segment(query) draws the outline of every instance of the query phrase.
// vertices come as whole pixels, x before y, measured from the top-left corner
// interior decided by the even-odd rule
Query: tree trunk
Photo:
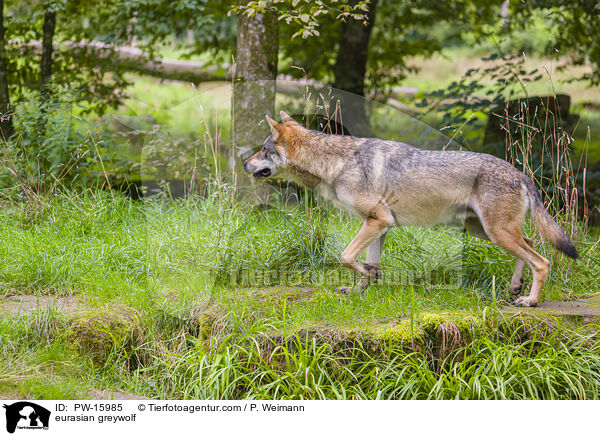
[[[42,56],[41,62],[40,95],[41,99],[40,104],[40,113],[38,123],[38,139],[44,141],[46,136],[47,108],[47,103],[50,91],[50,87],[52,72],[53,40],[54,36],[56,19],[56,13],[48,8],[46,4],[43,27]],[[46,170],[46,162],[41,163],[43,170]],[[39,146],[43,146],[42,141]]]
[[[4,6],[4,0],[0,0],[0,139],[8,139],[14,132],[12,121],[10,117],[10,103],[8,86],[7,63],[4,41],[5,32],[4,25],[4,18],[3,14]],[[9,115],[4,115],[8,113]]]
[[[42,50],[41,73],[41,81],[42,89],[46,88],[49,84],[51,80],[52,70],[53,41],[55,29],[56,17],[55,12],[50,10],[46,6],[44,17]]]
[[[233,129],[233,143],[235,152],[241,157],[248,153],[249,149],[261,145],[270,131],[264,117],[267,113],[273,115],[275,98],[275,81],[277,73],[278,47],[278,24],[276,12],[267,12],[263,14],[258,13],[251,18],[241,12],[237,19],[237,43],[235,73],[234,77],[232,113]]]
[[[353,134],[359,136],[366,136],[371,132],[365,106],[365,79],[370,35],[374,24],[377,0],[370,0],[366,23],[349,18],[342,24],[339,46],[334,73],[335,78],[334,88],[347,92],[339,93],[340,106],[343,124]],[[359,0],[351,0],[350,4],[356,4]]]

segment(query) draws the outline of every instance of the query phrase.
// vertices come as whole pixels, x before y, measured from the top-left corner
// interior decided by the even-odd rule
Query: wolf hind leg
[[[523,271],[526,264],[523,260],[517,258],[514,271],[511,280],[510,290],[512,295],[516,297],[516,296],[520,295],[523,285]],[[532,247],[533,241],[529,238],[525,237],[523,238],[529,247]]]
[[[510,291],[512,296],[518,296],[521,292],[523,285],[523,271],[526,264],[527,263],[517,256],[516,260],[515,267],[511,280]],[[474,236],[482,239],[491,240],[491,239],[486,232],[480,220],[476,217],[470,217],[464,220],[464,226],[468,233]],[[529,247],[532,247],[532,240],[526,237],[522,237]]]
[[[487,234],[480,220],[476,217],[469,217],[464,220],[464,226],[468,233],[473,236],[486,240],[490,240],[490,238]]]
[[[549,271],[549,261],[532,249],[523,237],[521,233],[520,223],[514,223],[507,224],[499,224],[492,227],[486,226],[487,232],[494,243],[515,256],[518,260],[529,266],[533,274],[533,281],[529,295],[520,297],[512,303],[518,306],[536,306],[538,302]],[[520,263],[515,266],[517,277],[519,274],[519,269],[523,270]]]

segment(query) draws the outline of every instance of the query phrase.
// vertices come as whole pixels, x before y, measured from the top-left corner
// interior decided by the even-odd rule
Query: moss
[[[485,319],[482,317],[466,313],[454,312],[436,313],[424,312],[417,317],[417,320],[421,325],[426,334],[432,338],[436,338],[445,327],[454,326],[460,332],[461,342],[466,342],[478,336],[483,336],[489,334]]]
[[[430,336],[434,336],[437,330],[441,324],[447,322],[447,318],[446,318],[440,314],[426,312],[421,314],[417,318],[417,320],[420,324],[425,332]]]
[[[204,310],[202,311],[198,311],[192,312],[186,321],[188,328],[188,332],[194,336],[200,341],[204,341],[210,339],[214,332],[214,330],[220,317],[215,311],[209,310]]]
[[[376,336],[381,339],[388,345],[400,345],[403,349],[413,351],[422,351],[425,343],[425,331],[419,324],[408,319],[404,319],[395,325],[387,327],[378,333]]]
[[[194,337],[193,343],[202,342],[208,339],[224,329],[227,324],[227,318],[222,312],[218,306],[208,306],[197,302],[193,302],[183,307],[178,307],[172,304],[165,304],[159,308],[149,321],[152,325],[151,329],[164,338],[174,337],[183,334]]]
[[[114,310],[106,309],[90,311],[82,314],[73,320],[71,325],[67,332],[67,346],[78,355],[87,355],[97,364],[104,364],[112,353],[116,353],[129,359],[136,347],[142,343],[142,330],[140,326],[139,316],[130,308],[119,308]]]

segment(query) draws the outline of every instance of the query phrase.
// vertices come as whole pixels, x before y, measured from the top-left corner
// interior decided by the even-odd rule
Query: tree
[[[192,29],[199,38],[203,37],[202,29],[211,28],[211,8],[225,16],[227,3],[214,0],[190,0],[174,3],[167,0],[159,0],[147,2],[135,0],[99,0],[92,9],[88,0],[32,0],[28,2],[8,0],[7,11],[9,15],[6,39],[13,42],[7,46],[8,58],[21,60],[9,64],[8,75],[12,95],[17,101],[31,90],[39,91],[41,82],[46,87],[51,76],[52,87],[59,89],[68,89],[77,102],[84,102],[89,109],[101,115],[108,107],[115,107],[122,101],[128,82],[125,73],[132,69],[132,62],[115,62],[115,51],[135,40],[145,62],[151,63],[159,47],[175,35],[183,34],[186,29]],[[201,49],[206,50],[214,40],[202,40]],[[56,21],[59,15],[69,19]],[[63,45],[69,49],[62,50],[63,41],[70,42]],[[41,52],[42,62],[38,61]]]
[[[119,90],[124,88],[127,82],[123,79],[122,71],[109,71],[105,66],[111,62],[110,58],[101,58],[85,51],[69,52],[54,49],[56,44],[56,34],[61,38],[80,40],[88,37],[93,40],[103,32],[105,28],[98,28],[98,34],[91,29],[87,34],[81,31],[83,23],[91,23],[89,17],[103,15],[106,11],[101,7],[89,8],[89,3],[83,4],[78,0],[34,0],[30,2],[19,2],[7,0],[7,13],[10,17],[7,26],[7,55],[9,59],[20,60],[9,63],[8,74],[12,100],[18,102],[23,98],[30,99],[33,95],[48,94],[50,81],[54,89],[69,92],[77,102],[85,101],[89,107],[101,113],[109,106],[115,106],[123,95]],[[57,21],[58,14],[68,16],[68,20]],[[103,6],[110,0],[102,1]]]
[[[44,8],[43,35],[41,67],[41,76],[40,80],[42,89],[46,89],[50,83],[52,72],[52,64],[53,44],[56,22],[56,12],[51,4],[45,3]]]
[[[46,105],[48,102],[48,95],[50,91],[53,58],[53,43],[56,24],[56,12],[53,5],[48,1],[44,6],[43,34],[42,47],[40,85],[40,114],[38,122],[39,126],[39,137],[43,139],[46,135]]]
[[[265,113],[273,114],[275,98],[275,81],[277,74],[277,68],[279,40],[279,28],[276,14],[272,11],[265,11],[261,13],[251,14],[239,13],[237,20],[237,40],[236,59],[233,92],[232,116],[233,122],[233,144],[241,153],[259,145],[258,141],[267,136],[268,130],[264,121]]]
[[[10,116],[10,104],[7,67],[7,60],[5,48],[4,12],[4,0],[0,0],[0,115],[0,139],[8,139],[13,133],[13,125]]]
[[[368,6],[368,12],[366,17],[366,21],[349,18],[342,23],[337,54],[337,58],[334,69],[335,80],[334,81],[334,87],[362,96],[364,95],[365,78],[368,55],[369,41],[372,29],[374,25],[377,0],[371,0]],[[358,2],[353,0],[353,4]]]
[[[371,136],[364,98],[355,98],[365,96],[365,80],[370,36],[374,25],[377,0],[370,0],[366,20],[361,20],[350,17],[342,23],[336,61],[334,69],[334,87],[351,94],[339,94],[340,106],[344,125],[351,126],[355,135],[362,136]],[[358,0],[351,0],[351,6],[357,5]]]
[[[336,5],[335,13],[323,13],[318,15],[318,24],[307,39],[293,35],[305,35],[297,29],[304,26],[302,22],[292,21],[290,26],[282,26],[281,65],[280,72],[298,78],[302,76],[331,84],[342,91],[335,95],[341,100],[342,121],[354,134],[371,135],[363,96],[373,93],[383,96],[401,81],[411,69],[407,60],[416,55],[428,56],[442,49],[442,37],[437,29],[442,22],[456,21],[467,14],[465,2],[439,2],[428,0],[379,0],[367,1],[347,0],[343,2],[329,2],[327,12]],[[460,38],[460,27],[450,30],[452,37]],[[345,11],[343,15],[337,14],[340,9]],[[482,1],[481,11],[486,10]],[[284,18],[286,13],[278,11]],[[316,0],[309,3],[320,3]]]

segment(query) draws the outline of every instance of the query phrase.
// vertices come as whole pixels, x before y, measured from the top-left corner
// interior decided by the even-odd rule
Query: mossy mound
[[[542,340],[559,331],[569,332],[573,329],[563,329],[564,319],[557,317],[537,318],[527,314],[507,314],[486,312],[478,314],[458,311],[454,312],[423,312],[412,318],[403,318],[394,323],[348,327],[339,327],[312,325],[298,330],[294,333],[285,335],[280,332],[265,333],[263,338],[259,341],[261,349],[267,352],[279,346],[292,352],[300,346],[304,347],[314,341],[317,346],[326,345],[332,353],[345,354],[359,349],[373,355],[394,351],[425,353],[436,359],[444,359],[455,351],[479,338],[497,339],[513,343],[519,343],[529,340]]]
[[[426,333],[422,326],[415,322],[408,319],[403,319],[398,323],[380,330],[373,331],[373,335],[376,339],[383,340],[387,345],[394,346],[399,346],[404,349],[420,352],[422,351],[425,345]]]
[[[460,312],[445,312],[439,313],[423,312],[417,316],[416,321],[424,331],[431,352],[435,357],[443,359],[455,350],[463,346],[468,343],[476,337],[487,336],[489,329],[484,317]]]
[[[263,300],[268,304],[279,310],[284,310],[284,308],[298,302],[310,300],[315,298],[314,290],[311,288],[300,288],[281,286],[278,287],[266,288],[260,291],[257,295],[257,297]]]
[[[185,307],[176,307],[166,306],[159,309],[157,313],[153,318],[152,322],[155,328],[162,337],[167,336],[176,336],[182,332],[201,341],[204,341],[227,330],[228,324],[228,317],[222,313],[218,306],[208,306],[200,304],[197,305],[193,304]]]
[[[227,328],[227,318],[215,308],[201,308],[203,307],[192,310],[184,319],[184,324],[188,333],[195,337],[200,341],[204,341],[209,340],[212,336],[217,336]]]
[[[112,354],[118,354],[129,360],[133,357],[135,351],[143,342],[143,337],[139,315],[133,309],[121,307],[116,309],[105,308],[86,312],[73,319],[70,327],[67,332],[68,346],[77,354],[91,357],[96,364],[104,364]]]
[[[312,349],[327,350],[327,354],[342,356],[352,356],[365,353],[372,356],[378,356],[384,353],[393,352],[405,352],[422,351],[425,344],[424,331],[418,324],[411,324],[410,320],[403,320],[394,325],[387,324],[379,326],[373,326],[358,328],[339,328],[316,326],[299,329],[294,333],[285,335],[280,332],[270,332],[262,334],[254,344],[259,347],[261,355],[267,360],[272,360],[273,352],[279,349],[284,349],[291,353],[295,353],[301,348],[305,350]]]

